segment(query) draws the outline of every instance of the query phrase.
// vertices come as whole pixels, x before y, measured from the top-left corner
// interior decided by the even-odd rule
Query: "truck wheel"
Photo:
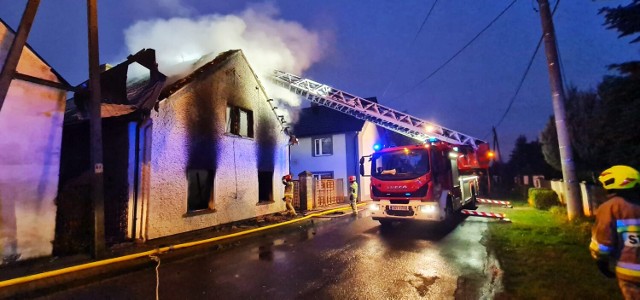
[[[445,221],[444,219],[445,224],[449,225],[454,223],[455,216],[453,208],[452,201],[449,199],[448,198],[445,208]]]
[[[382,228],[390,228],[392,225],[392,221],[388,220],[381,220],[383,219],[377,221],[381,222],[380,223]]]
[[[467,208],[471,210],[475,210],[478,208],[477,205],[477,194],[474,186],[471,189],[472,198],[471,196],[471,201],[468,203]]]

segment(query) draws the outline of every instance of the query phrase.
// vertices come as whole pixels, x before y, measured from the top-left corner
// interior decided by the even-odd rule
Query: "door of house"
[[[336,204],[345,202],[344,189],[344,180],[341,178],[337,179],[327,179],[313,180],[314,184],[314,200],[316,207],[324,207]]]

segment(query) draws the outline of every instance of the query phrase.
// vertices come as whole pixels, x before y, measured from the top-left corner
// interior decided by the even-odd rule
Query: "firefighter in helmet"
[[[608,277],[617,277],[619,286],[625,299],[640,299],[640,183],[640,173],[632,167],[621,165],[616,165],[600,173],[599,180],[608,193],[608,200],[597,209],[596,216],[596,221],[593,227],[590,248],[593,258],[597,260],[597,265],[600,271]],[[615,273],[609,269],[609,259],[616,261]]]
[[[348,177],[349,183],[349,194],[350,204],[352,209],[352,213],[353,215],[357,215],[357,208],[356,204],[358,196],[358,184],[356,181],[356,177],[354,176],[350,176]]]
[[[293,201],[293,187],[292,176],[289,174],[286,175],[282,177],[282,182],[285,187],[284,188],[284,196],[283,200],[287,203],[286,204],[287,213],[292,216],[296,216],[297,215],[292,203]]]

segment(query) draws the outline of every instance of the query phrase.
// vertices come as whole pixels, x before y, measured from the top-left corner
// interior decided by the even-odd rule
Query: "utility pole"
[[[501,164],[502,164],[502,151],[501,153],[498,137],[497,132],[495,127],[492,127],[493,139],[493,148],[496,154],[498,162]]]
[[[562,80],[559,67],[554,28],[553,22],[548,0],[538,0],[542,25],[546,56],[548,65],[550,83],[559,147],[560,156],[566,196],[567,208],[569,220],[573,220],[575,217],[582,216],[582,206],[578,182],[575,173],[575,168],[572,156],[572,149],[570,139],[565,120],[564,93]]]
[[[29,0],[24,12],[19,26],[5,60],[2,71],[0,74],[0,112],[1,110],[11,82],[14,76],[20,57],[28,36],[39,5],[40,0]]]
[[[89,100],[90,136],[91,166],[93,170],[91,184],[91,198],[93,203],[94,223],[94,238],[92,252],[94,258],[99,258],[103,256],[105,252],[104,219],[104,196],[103,173],[103,158],[101,104],[100,70],[99,63],[98,30],[97,7],[97,0],[87,0],[88,30],[89,74],[89,82],[90,102]]]

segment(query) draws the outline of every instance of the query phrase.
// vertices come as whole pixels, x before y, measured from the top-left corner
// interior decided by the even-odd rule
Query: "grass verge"
[[[593,220],[587,219],[568,221],[566,217],[566,209],[553,207],[548,211],[539,210],[529,207],[526,202],[515,202],[513,208],[492,208],[491,211],[505,213],[512,223],[490,223],[486,237],[487,247],[496,255],[504,272],[503,278],[504,292],[496,298],[501,299],[622,299],[615,279],[609,279],[600,274],[589,252],[588,248]]]

